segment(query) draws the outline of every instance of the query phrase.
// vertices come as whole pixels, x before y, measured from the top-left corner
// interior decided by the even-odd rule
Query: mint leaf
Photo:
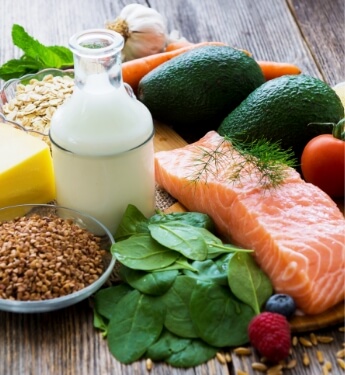
[[[0,67],[0,78],[6,81],[10,79],[17,78],[27,74],[34,73],[41,69],[41,65],[35,60],[25,55],[18,59],[13,59],[8,61]]]
[[[24,52],[20,59],[13,59],[8,61],[0,67],[0,79],[7,80],[13,78],[18,78],[26,74],[33,73],[46,68],[53,68],[62,69],[64,68],[73,67],[73,54],[68,48],[61,46],[45,46],[28,34],[22,26],[14,24],[12,28],[12,39],[14,44]]]
[[[48,46],[50,47],[45,47],[49,49],[49,51],[53,53],[60,58],[60,66],[56,66],[57,68],[72,67],[74,63],[73,56],[72,52],[67,48],[62,46]]]
[[[73,63],[73,56],[71,51],[64,47],[60,47],[56,46],[50,47],[45,46],[38,41],[32,37],[26,32],[22,26],[14,24],[12,28],[12,35],[13,43],[18,47],[22,49],[25,54],[35,59],[41,63],[44,67],[49,68],[59,68],[65,64],[69,64]]]

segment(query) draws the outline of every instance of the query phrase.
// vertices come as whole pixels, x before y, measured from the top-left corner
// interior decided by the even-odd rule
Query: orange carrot
[[[285,75],[297,75],[301,73],[301,72],[300,68],[295,65],[291,63],[280,62],[270,61],[257,61],[264,75],[266,80],[268,80],[279,77]]]
[[[134,92],[136,92],[140,80],[153,69],[179,55],[192,49],[208,45],[215,45],[215,43],[218,45],[226,45],[220,42],[201,42],[200,43],[188,45],[188,46],[167,52],[163,52],[132,60],[122,63],[122,71],[123,81],[131,86]]]
[[[165,52],[173,51],[177,49],[195,45],[201,43],[194,43],[189,41],[185,39],[169,43],[166,47]],[[226,45],[226,44],[222,42],[213,41],[209,42],[200,42],[206,45],[211,45],[222,46]]]

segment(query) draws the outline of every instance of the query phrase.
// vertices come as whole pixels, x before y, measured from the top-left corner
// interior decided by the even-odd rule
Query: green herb
[[[251,258],[250,251],[229,244],[225,244],[213,233],[207,230],[205,226],[213,227],[209,217],[197,213],[157,214],[147,219],[135,206],[129,206],[122,219],[119,232],[119,240],[112,245],[112,251],[121,263],[119,273],[122,284],[99,290],[94,297],[94,326],[106,335],[111,353],[121,362],[130,363],[142,358],[150,358],[155,361],[164,361],[172,366],[181,367],[196,366],[214,357],[220,347],[241,345],[248,342],[247,329],[250,320],[257,312],[263,301],[269,297],[272,291],[272,287],[267,277]]]
[[[45,46],[28,34],[22,26],[14,24],[12,28],[12,36],[13,44],[21,49],[25,53],[18,59],[13,59],[8,61],[0,67],[0,78],[6,81],[13,78],[18,78],[26,74],[33,73],[46,68],[54,68],[63,69],[73,67],[73,54],[68,48],[61,46]]]
[[[265,189],[274,188],[280,185],[284,180],[288,173],[288,167],[296,167],[296,161],[292,150],[283,150],[277,142],[273,143],[265,139],[260,139],[249,142],[224,137],[224,138],[215,149],[210,149],[199,147],[200,152],[193,164],[192,182],[207,181],[210,175],[214,177],[221,171],[227,171],[227,178],[231,181],[235,182],[247,177],[254,177],[258,178],[259,186]],[[230,147],[223,147],[226,143],[230,144]],[[233,160],[229,169],[229,159]]]

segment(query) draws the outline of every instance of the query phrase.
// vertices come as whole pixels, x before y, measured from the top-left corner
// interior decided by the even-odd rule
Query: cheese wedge
[[[10,205],[29,203],[47,203],[55,199],[55,185],[52,159],[49,147],[44,141],[12,126],[4,123],[0,123],[0,208]]]

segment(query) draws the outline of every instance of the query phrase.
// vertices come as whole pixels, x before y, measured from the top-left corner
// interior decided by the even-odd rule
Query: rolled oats
[[[51,119],[56,110],[66,99],[70,97],[73,92],[74,84],[74,79],[67,75],[63,76],[55,76],[48,74],[40,81],[36,79],[31,79],[27,86],[21,83],[17,85],[15,97],[2,106],[4,114],[8,120],[16,122],[23,126],[26,130],[42,133],[45,137],[37,133],[31,133],[40,137],[50,144],[48,135],[50,126]]]

